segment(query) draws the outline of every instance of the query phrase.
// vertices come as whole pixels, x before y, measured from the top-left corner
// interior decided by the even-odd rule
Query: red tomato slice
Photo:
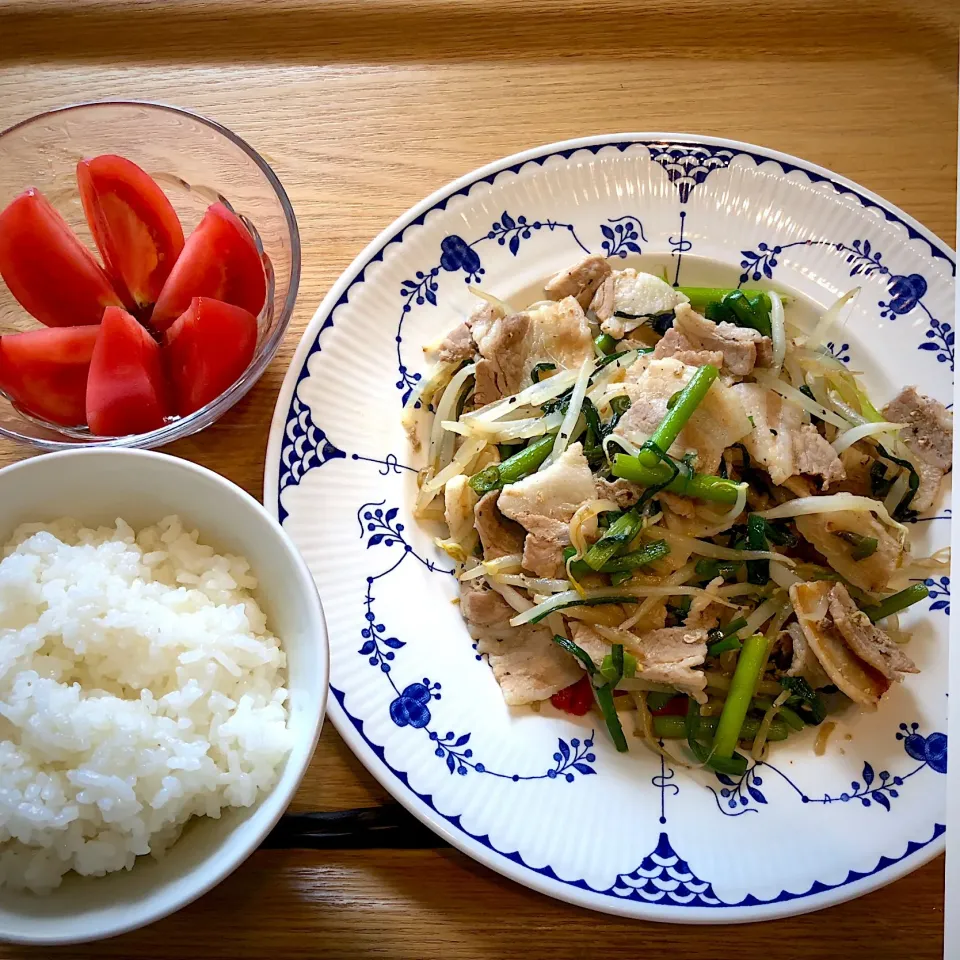
[[[90,252],[77,238],[60,215],[37,189],[29,188],[13,200],[0,214],[0,273],[14,297],[35,318],[50,327],[96,324],[100,322],[105,307],[122,304],[109,280]]]
[[[189,307],[167,330],[165,355],[177,412],[182,416],[192,413],[216,398],[234,383],[247,368],[255,352],[258,331],[256,317],[246,309],[209,298],[194,298]]]
[[[584,674],[579,680],[551,696],[551,704],[558,709],[576,716],[583,716],[590,710],[594,702],[593,686],[588,675]]]
[[[93,434],[107,436],[120,436],[151,431],[162,426],[168,411],[160,348],[147,331],[129,314],[121,308],[111,307],[105,310],[92,356],[87,384],[86,405],[87,422]]]
[[[187,240],[182,253],[164,285],[151,317],[151,324],[159,331],[164,331],[186,311],[194,297],[207,297],[239,306],[257,316],[264,305],[266,288],[263,266],[252,237],[241,220],[220,202],[209,207],[202,220]]]
[[[668,701],[660,709],[651,710],[652,716],[685,716],[688,709],[688,698],[685,696],[677,696]]]
[[[90,160],[81,160],[77,166],[77,178],[86,219],[114,287],[131,308],[146,308],[155,302],[184,245],[183,231],[175,210],[159,185],[143,170],[131,161],[117,155],[102,155]]]
[[[97,327],[90,325],[37,330],[0,337],[0,388],[24,411],[43,420],[66,426],[78,426],[86,423],[85,398],[88,371],[98,331]]]

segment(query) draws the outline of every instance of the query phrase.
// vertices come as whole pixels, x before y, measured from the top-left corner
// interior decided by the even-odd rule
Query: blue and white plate
[[[452,327],[476,305],[469,284],[521,305],[535,298],[544,279],[590,251],[692,284],[774,284],[797,295],[796,311],[824,307],[855,284],[863,288],[849,321],[830,344],[835,355],[865,376],[874,398],[885,402],[907,383],[950,404],[954,361],[954,253],[919,223],[856,184],[799,159],[734,141],[689,136],[635,134],[581,139],[542,147],[496,162],[445,187],[405,214],[363,251],[321,304],[298,349],[278,401],[267,456],[264,500],[299,546],[320,587],[331,638],[331,717],[357,756],[399,801],[450,843],[499,872],[544,893],[600,911],[671,922],[740,922],[802,913],[863,894],[921,865],[944,848],[949,577],[932,579],[930,599],[904,620],[915,632],[909,651],[923,671],[895,688],[876,713],[843,715],[822,757],[813,752],[813,729],[778,746],[740,780],[669,765],[634,741],[628,754],[618,755],[593,716],[579,720],[553,711],[507,708],[487,664],[476,654],[459,614],[450,563],[411,515],[418,466],[400,424],[401,406],[426,370],[421,347]],[[949,495],[912,528],[915,552],[925,554],[949,543]]]

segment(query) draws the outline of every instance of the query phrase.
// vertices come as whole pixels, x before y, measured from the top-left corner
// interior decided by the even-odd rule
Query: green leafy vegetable
[[[654,691],[647,694],[647,706],[650,711],[656,711],[662,709],[669,702],[677,698],[678,695],[672,692],[666,692]]]
[[[701,722],[699,705],[693,697],[688,697],[688,708],[685,720],[685,732],[688,745],[698,762],[705,764],[718,772],[734,776],[739,776],[746,772],[747,765],[746,758],[732,750],[728,756],[722,756],[717,753],[715,746],[712,748],[701,742]]]
[[[617,340],[608,334],[602,333],[595,338],[594,342],[598,350],[603,354],[608,355],[614,352],[618,344]]]
[[[878,547],[878,540],[874,537],[864,536],[852,531],[842,530],[834,530],[833,535],[843,540],[851,546],[850,554],[853,561],[860,561],[873,555]]]
[[[630,679],[636,675],[637,663],[636,657],[623,649],[623,644],[611,644],[611,654],[605,656],[599,669],[600,674],[614,687],[625,677]]]
[[[787,705],[788,702],[778,706],[778,711],[777,716],[781,717],[785,723],[793,729],[798,731],[803,729],[805,725],[804,720]],[[773,706],[773,701],[766,698],[755,698],[752,703],[750,708],[765,713]]]
[[[888,471],[886,465],[878,459],[873,462],[870,468],[871,494],[878,499],[884,499],[894,483],[893,478],[887,478]]]
[[[769,297],[766,292],[757,288],[729,288],[699,287],[680,285],[677,290],[687,296],[692,307],[699,310],[706,308],[711,303],[721,302],[726,297],[733,293],[741,293],[751,299],[758,297],[762,299],[765,307],[769,312],[770,306]]]
[[[771,543],[780,546],[792,547],[797,545],[798,541],[797,537],[789,528],[786,521],[781,520],[777,521],[770,521],[764,518],[765,530],[766,539]]]
[[[769,549],[767,541],[767,525],[764,518],[752,513],[748,516],[747,529],[747,545],[750,550],[765,551]],[[750,584],[763,585],[769,582],[769,560],[752,560],[747,562],[747,579]]]
[[[735,290],[728,290],[704,288],[680,288],[696,292],[696,300],[691,296],[691,304],[695,307],[700,306],[707,318],[717,323],[726,322],[755,329],[765,336],[771,336],[770,314],[772,307],[769,296],[763,291]],[[704,301],[705,295],[713,298]]]
[[[736,573],[742,562],[706,558],[702,558],[695,563],[695,572],[698,578],[706,580],[711,580],[719,576],[726,578],[733,577]]]
[[[827,714],[826,707],[820,695],[810,687],[809,683],[803,677],[782,677],[780,681],[782,687],[790,692],[791,696],[786,702],[788,706],[796,711],[806,724],[817,725],[823,722]]]
[[[685,595],[676,598],[674,602],[666,604],[666,608],[677,620],[682,621],[688,616],[692,602],[692,597]]]
[[[552,639],[559,646],[579,660],[591,678],[594,697],[600,709],[605,723],[618,752],[628,752],[628,747],[619,718],[616,711],[613,699],[613,687],[609,684],[597,686],[595,680],[598,671],[591,657],[577,644],[565,637],[555,634]]]
[[[630,543],[641,529],[642,519],[639,511],[635,508],[624,513],[613,523],[609,526],[605,534],[594,544],[590,548],[583,559],[586,566],[595,571],[600,571],[602,567],[612,559],[617,552]]]
[[[737,636],[730,636],[728,637],[719,639],[708,646],[708,654],[711,656],[717,656],[725,652],[742,649],[742,642]]]
[[[613,397],[610,401],[612,416],[606,427],[606,434],[611,433],[618,424],[623,415],[627,412],[632,404],[629,396],[622,395]]]
[[[556,371],[557,367],[556,364],[548,362],[543,362],[535,365],[531,370],[531,379],[533,383],[539,383],[543,377],[544,374]]]
[[[602,445],[602,440],[605,433],[595,406],[591,400],[585,397],[582,405],[581,412],[585,419],[587,426],[583,447],[584,455],[591,469],[595,470],[607,460]]]
[[[747,620],[742,617],[737,617],[721,628],[714,628],[708,631],[708,654],[714,656],[730,650],[739,650],[743,644],[736,635],[738,631],[747,625]]]
[[[900,521],[904,521],[915,515],[909,508],[919,488],[920,480],[919,475],[911,462],[897,457],[889,453],[883,445],[875,441],[877,449],[882,456],[909,472],[908,490],[900,502],[892,512],[893,519]]]
[[[708,641],[713,642],[734,635],[747,624],[747,620],[743,617],[737,617],[724,626],[715,628],[708,631]]]

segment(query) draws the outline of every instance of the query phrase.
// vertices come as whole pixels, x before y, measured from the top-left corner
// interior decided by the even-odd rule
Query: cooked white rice
[[[284,654],[251,592],[258,586],[244,557],[218,555],[171,516],[137,534],[121,519],[114,528],[86,529],[72,519],[20,526],[6,546],[0,568],[0,884],[42,892],[55,888],[69,869],[90,876],[133,867],[137,856],[163,853],[193,815],[219,816],[224,807],[249,806],[274,783],[291,744],[287,723]]]

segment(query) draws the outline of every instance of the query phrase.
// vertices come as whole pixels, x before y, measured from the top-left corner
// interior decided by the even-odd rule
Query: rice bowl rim
[[[309,609],[309,633],[318,644],[318,690],[308,725],[295,739],[281,767],[279,781],[248,809],[249,813],[206,857],[196,863],[184,876],[169,880],[163,899],[150,892],[126,912],[121,922],[72,934],[68,931],[44,933],[44,917],[29,917],[37,931],[11,933],[3,929],[0,915],[0,942],[36,945],[63,945],[89,942],[125,934],[168,916],[209,892],[242,864],[260,845],[288,808],[311,763],[326,713],[329,676],[329,639],[324,612],[316,584],[297,547],[268,510],[241,487],[206,467],[168,454],[136,449],[89,448],[42,454],[0,468],[0,504],[4,504],[3,487],[13,479],[24,482],[22,475],[49,469],[60,471],[64,484],[69,484],[69,463],[79,458],[138,462],[136,469],[150,470],[159,462],[190,477],[192,482],[215,484],[231,497],[236,513],[254,515],[266,522],[292,566],[297,581],[290,588],[302,593]],[[195,519],[189,501],[190,488],[186,484],[176,495],[184,497],[184,514]],[[287,641],[276,633],[282,649],[287,653]],[[85,882],[96,882],[104,877],[82,877]],[[256,577],[259,564],[251,561],[250,568]],[[110,474],[105,469],[102,482],[110,484]],[[195,524],[204,539],[202,522]],[[176,842],[167,854],[173,857]],[[6,544],[12,530],[3,538]],[[294,756],[302,750],[299,762]]]

